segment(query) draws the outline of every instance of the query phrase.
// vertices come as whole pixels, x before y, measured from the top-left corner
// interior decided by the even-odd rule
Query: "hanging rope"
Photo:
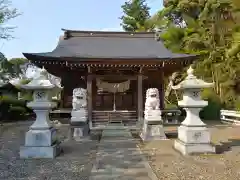
[[[126,82],[117,83],[113,83],[105,82],[100,79],[97,79],[97,84],[96,82],[98,89],[102,89],[100,90],[105,91],[113,93],[119,92],[123,92],[127,91],[130,87],[130,80],[124,81]]]

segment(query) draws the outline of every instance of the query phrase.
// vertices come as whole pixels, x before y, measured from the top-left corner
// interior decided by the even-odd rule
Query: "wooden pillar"
[[[164,108],[165,97],[164,82],[164,74],[163,70],[161,70],[160,83],[161,83],[159,91],[160,103],[160,109],[163,110]]]
[[[87,102],[88,116],[89,126],[91,130],[92,127],[92,80],[93,76],[91,70],[91,69],[92,68],[88,67],[87,83]]]
[[[141,73],[139,75],[138,73],[137,82],[138,85],[137,86],[137,92],[138,90],[137,96],[138,94],[137,98],[138,96],[138,106],[137,104],[138,110],[138,121],[142,121],[143,117],[143,77]]]
[[[65,93],[65,78],[63,77],[65,77],[63,74],[61,77],[60,75],[61,81],[61,85],[63,88],[61,92],[60,93],[60,97],[61,95],[60,100],[60,107],[61,109],[64,108],[64,104],[65,100],[64,102],[65,95],[64,97]]]

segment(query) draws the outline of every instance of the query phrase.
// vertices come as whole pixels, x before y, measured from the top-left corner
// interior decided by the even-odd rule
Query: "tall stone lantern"
[[[176,150],[180,151],[184,155],[190,154],[201,153],[215,153],[215,147],[211,143],[210,133],[208,128],[207,128],[205,123],[202,122],[199,116],[199,113],[202,108],[208,105],[208,102],[201,99],[200,93],[203,88],[209,88],[213,86],[213,83],[207,83],[200,79],[197,79],[193,74],[193,70],[191,66],[187,71],[187,75],[186,79],[177,85],[172,87],[173,89],[178,90],[183,90],[183,99],[180,101],[178,101],[178,105],[186,110],[186,119],[182,122],[180,127],[178,127],[178,138],[175,142],[174,146]]]
[[[44,68],[40,70],[39,77],[33,79],[32,81],[25,85],[21,85],[21,88],[33,91],[33,100],[26,105],[30,108],[36,113],[36,118],[35,122],[31,125],[29,130],[26,134],[25,139],[25,145],[20,148],[20,158],[53,158],[60,153],[60,148],[59,143],[57,140],[56,130],[53,126],[49,119],[49,114],[50,110],[56,106],[56,102],[52,102],[52,97],[55,93],[61,89],[60,87],[51,83],[48,78],[48,73]]]

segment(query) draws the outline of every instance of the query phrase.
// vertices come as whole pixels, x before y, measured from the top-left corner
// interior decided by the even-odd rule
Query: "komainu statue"
[[[160,105],[159,92],[157,88],[151,88],[147,90],[146,95],[145,109],[144,116],[144,120],[143,125],[142,132],[140,136],[142,137],[143,141],[159,140],[166,139],[166,136],[163,127],[163,123],[161,115]]]
[[[73,131],[73,137],[76,138],[80,138],[86,136],[89,132],[89,126],[87,122],[88,120],[87,101],[87,90],[82,88],[75,88],[73,91],[72,108],[73,108],[71,114],[71,125],[74,126]]]
[[[80,110],[82,108],[86,108],[87,104],[87,93],[86,89],[80,88],[76,88],[73,90],[73,94],[72,105],[74,111]]]
[[[160,103],[159,96],[159,92],[157,88],[149,88],[146,93],[145,111],[152,110],[159,110]]]

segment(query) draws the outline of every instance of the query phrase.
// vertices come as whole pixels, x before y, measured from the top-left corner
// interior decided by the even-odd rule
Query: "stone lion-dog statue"
[[[87,93],[86,89],[82,88],[75,88],[74,90],[73,88],[73,93],[72,106],[73,110],[80,110],[82,108],[86,108],[87,104]]]
[[[154,110],[159,110],[160,108],[159,109],[160,103],[159,96],[159,92],[157,88],[149,88],[146,93],[145,109],[145,111]]]

